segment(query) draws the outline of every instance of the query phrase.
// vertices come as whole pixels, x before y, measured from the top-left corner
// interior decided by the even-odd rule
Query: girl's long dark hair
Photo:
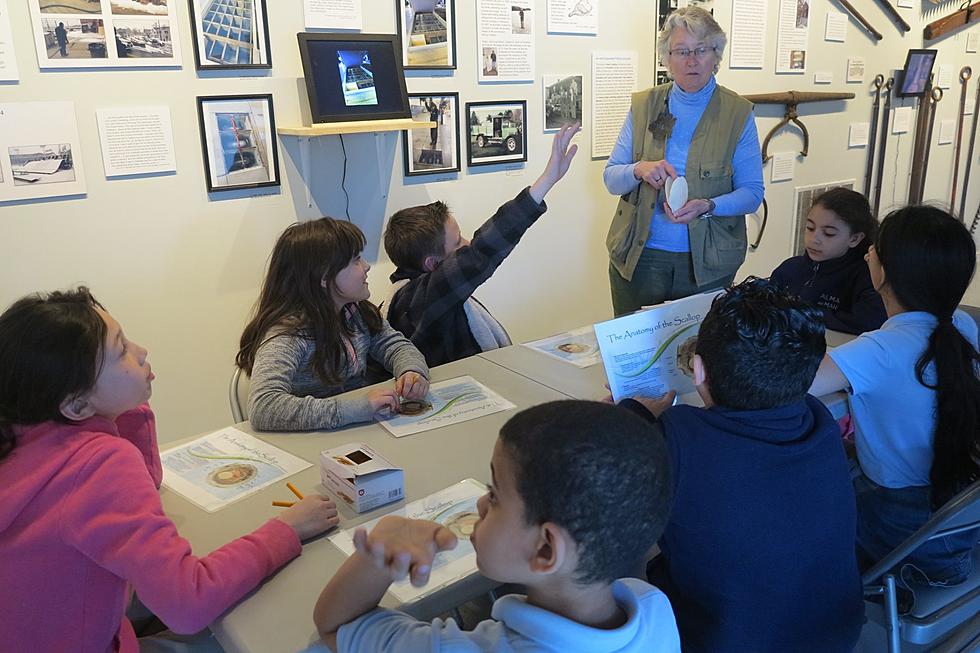
[[[342,382],[342,373],[348,353],[342,338],[355,335],[353,325],[336,307],[329,289],[335,278],[364,248],[366,241],[360,229],[351,223],[327,218],[295,224],[286,229],[276,242],[253,318],[243,330],[236,365],[251,375],[257,350],[267,340],[270,329],[283,328],[285,333],[312,339],[315,344],[313,367],[318,378],[325,384],[333,385]],[[350,306],[359,313],[372,335],[382,328],[382,319],[376,306],[367,300]],[[327,280],[328,289],[323,287],[322,280]]]
[[[930,473],[933,507],[939,507],[977,478],[980,459],[980,357],[974,344],[968,341],[953,324],[953,315],[972,278],[976,263],[976,245],[965,226],[943,210],[929,206],[909,206],[890,213],[881,224],[875,245],[876,253],[884,270],[886,283],[902,307],[911,311],[926,311],[936,316],[938,323],[916,365],[916,376],[920,383],[936,391],[937,401],[936,423],[933,444],[933,461]],[[925,372],[931,362],[935,367],[935,385],[930,385],[925,378]]]
[[[868,200],[861,194],[849,189],[838,187],[825,192],[814,200],[812,206],[821,206],[837,215],[850,229],[852,234],[865,233],[864,239],[854,248],[859,255],[864,255],[875,240],[878,224],[873,214]]]
[[[107,329],[104,320],[94,309],[102,307],[85,286],[72,291],[30,295],[15,302],[0,317],[0,460],[16,447],[14,425],[28,426],[51,420],[68,422],[59,409],[65,399],[85,392],[94,386],[100,372]]]

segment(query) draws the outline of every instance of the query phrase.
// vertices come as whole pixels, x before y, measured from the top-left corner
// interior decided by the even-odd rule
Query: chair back
[[[228,391],[230,408],[234,422],[239,423],[248,420],[247,407],[247,402],[249,390],[249,376],[241,369],[236,366],[231,377]]]

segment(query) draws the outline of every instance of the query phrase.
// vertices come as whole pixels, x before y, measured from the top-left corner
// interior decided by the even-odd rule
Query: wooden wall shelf
[[[404,119],[396,119],[323,123],[312,126],[278,127],[277,131],[280,136],[314,137],[355,133],[383,132],[420,129],[431,129],[437,126],[436,122],[418,121],[408,118]]]

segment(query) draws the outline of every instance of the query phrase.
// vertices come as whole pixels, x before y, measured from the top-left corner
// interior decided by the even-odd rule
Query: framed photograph
[[[934,49],[909,49],[896,95],[900,97],[922,97],[925,93],[932,71],[938,51]]]
[[[208,191],[212,192],[280,185],[277,143],[272,94],[253,95],[203,96],[197,98],[204,164]]]
[[[459,114],[459,93],[444,93],[442,94],[409,94],[409,102],[413,119],[422,122],[435,122],[438,126],[428,129],[405,130],[404,135],[404,173],[407,177],[460,171]]]
[[[313,123],[411,118],[401,56],[398,55],[398,35],[387,34],[299,33],[298,38]]]
[[[272,67],[266,0],[189,0],[197,70],[222,69],[259,69]],[[178,0],[166,0],[173,3]]]
[[[526,100],[516,101],[484,102],[465,103],[468,129],[467,149],[468,166],[474,166],[527,161]]]
[[[583,75],[543,75],[543,97],[544,117],[543,123],[545,131],[557,131],[565,124],[577,121],[581,122],[583,118]]]
[[[455,0],[395,0],[399,39],[401,44],[403,69],[456,69]]]
[[[176,19],[176,0],[28,0],[40,69],[61,68],[138,67],[173,67],[181,64]]]

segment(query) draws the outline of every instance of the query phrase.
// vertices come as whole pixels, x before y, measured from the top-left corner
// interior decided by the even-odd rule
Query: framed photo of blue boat
[[[213,192],[281,185],[272,94],[253,95],[205,96],[197,98],[204,164],[208,192]]]

